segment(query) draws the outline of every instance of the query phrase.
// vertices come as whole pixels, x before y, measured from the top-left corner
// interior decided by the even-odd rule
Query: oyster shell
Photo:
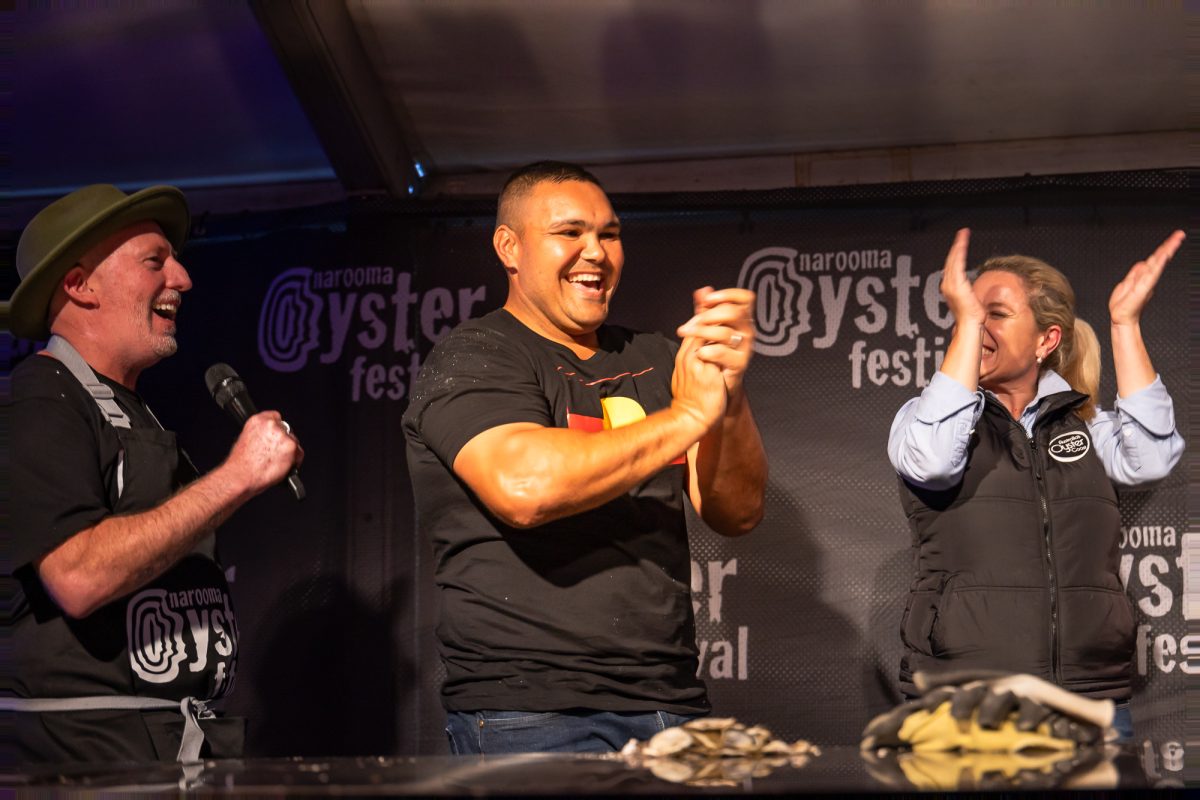
[[[803,739],[791,744],[774,738],[769,729],[759,725],[748,727],[733,718],[701,718],[659,732],[645,742],[630,739],[620,753],[630,765],[645,766],[663,780],[695,786],[736,786],[751,778],[767,776],[773,769],[789,766],[799,769],[820,753],[820,749]]]
[[[652,757],[662,757],[675,755],[691,747],[693,743],[693,735],[680,727],[671,727],[657,733],[647,742],[642,751],[644,755]]]
[[[734,718],[701,717],[684,723],[681,727],[689,730],[700,731],[722,731],[739,724]]]

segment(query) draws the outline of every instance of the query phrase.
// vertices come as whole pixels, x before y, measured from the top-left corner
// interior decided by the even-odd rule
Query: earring
[[[1041,365],[1043,362],[1043,358],[1039,356],[1036,359],[1037,364]]]

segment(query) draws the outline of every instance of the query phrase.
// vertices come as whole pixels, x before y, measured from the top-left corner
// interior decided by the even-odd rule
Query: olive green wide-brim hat
[[[21,279],[6,308],[0,306],[0,324],[22,338],[40,340],[50,337],[46,313],[56,288],[63,277],[89,249],[123,228],[139,222],[153,221],[158,223],[169,242],[177,251],[184,244],[190,225],[190,214],[183,194],[179,189],[169,186],[153,186],[129,195],[109,184],[96,184],[79,189],[47,206],[28,223],[18,243],[15,262]]]

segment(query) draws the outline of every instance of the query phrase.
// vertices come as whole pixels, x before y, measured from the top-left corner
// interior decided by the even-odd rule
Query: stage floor
[[[137,764],[38,769],[0,775],[0,788],[112,794],[193,792],[219,795],[462,796],[477,797],[677,795],[681,794],[726,795],[835,793],[845,795],[875,795],[883,792],[925,790],[1084,789],[1102,793],[1155,786],[1133,747],[1091,751],[1058,760],[1045,754],[1003,758],[995,755],[917,757],[912,754],[863,754],[854,747],[829,747],[816,756],[773,762],[728,759],[699,763],[631,763],[618,756],[522,755],[482,757],[445,756],[218,760],[189,765]]]

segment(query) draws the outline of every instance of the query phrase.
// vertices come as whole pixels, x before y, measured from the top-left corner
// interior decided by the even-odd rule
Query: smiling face
[[[984,388],[994,391],[1005,388],[1036,387],[1039,374],[1038,357],[1046,358],[1058,342],[1058,325],[1044,331],[1040,330],[1029,302],[1026,287],[1020,276],[1003,270],[991,270],[980,275],[973,285],[976,296],[987,312],[983,332],[979,382]]]
[[[86,283],[93,296],[95,304],[88,325],[104,343],[114,362],[136,372],[177,351],[175,317],[181,304],[181,294],[192,287],[188,273],[175,256],[172,247],[156,222],[141,222],[123,229],[104,240],[84,257],[82,264],[87,271]]]
[[[619,222],[603,190],[591,182],[571,180],[561,182],[541,181],[514,205],[510,223],[497,225],[493,244],[509,275],[509,293],[505,308],[527,326],[546,338],[569,345],[595,346],[595,330],[607,319],[609,304],[619,281],[624,260]]]

